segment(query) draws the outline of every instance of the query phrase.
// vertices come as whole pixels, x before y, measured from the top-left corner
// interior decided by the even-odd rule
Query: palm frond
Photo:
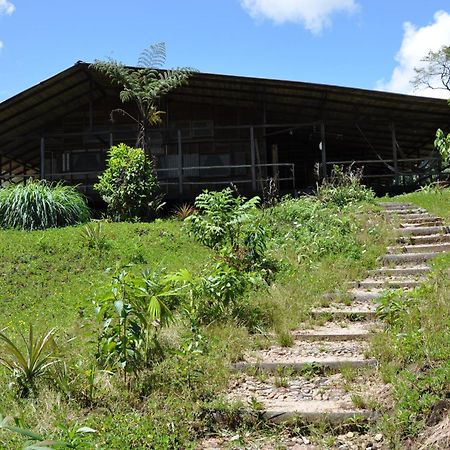
[[[138,64],[140,67],[151,68],[159,68],[163,67],[166,61],[166,47],[164,42],[160,42],[151,45],[147,48],[143,50],[138,60]]]

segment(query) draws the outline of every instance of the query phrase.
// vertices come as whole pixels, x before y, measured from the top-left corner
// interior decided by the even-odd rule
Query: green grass
[[[383,201],[398,201],[408,203],[408,202],[426,209],[430,213],[443,218],[448,222],[450,221],[450,188],[442,189],[432,189],[426,189],[419,191],[390,198],[384,198]]]
[[[199,271],[211,258],[211,252],[191,239],[182,229],[179,221],[158,221],[150,224],[103,223],[103,231],[107,246],[102,250],[96,250],[89,247],[82,235],[83,226],[28,232],[9,230],[0,231],[0,324],[0,329],[6,326],[18,327],[31,320],[36,324],[46,324],[46,326],[75,326],[81,317],[91,315],[92,300],[96,290],[110,279],[112,274],[105,271],[119,265],[133,264],[136,271],[146,267],[165,267],[169,270],[176,270],[187,267],[194,272]]]

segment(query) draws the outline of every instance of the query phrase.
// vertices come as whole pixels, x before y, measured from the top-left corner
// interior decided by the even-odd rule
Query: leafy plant
[[[195,201],[196,213],[187,218],[192,233],[199,242],[217,251],[227,264],[240,270],[251,271],[258,267],[261,268],[268,265],[266,258],[268,230],[263,224],[257,213],[257,207],[260,201],[259,196],[248,200],[239,196],[234,196],[232,189],[228,188],[218,192],[212,192],[206,191],[198,196]]]
[[[115,367],[122,370],[126,379],[127,372],[137,374],[141,369],[151,366],[162,354],[162,350],[158,340],[159,331],[168,325],[174,318],[173,312],[176,304],[178,291],[173,286],[170,277],[166,276],[163,270],[157,271],[145,271],[138,277],[124,270],[114,276],[109,292],[96,303],[97,315],[102,319],[102,326],[98,340],[97,357],[105,367]]]
[[[24,185],[15,185],[0,189],[0,227],[27,230],[35,230],[66,226],[86,222],[90,215],[89,209],[84,199],[73,186],[65,186],[60,183],[50,184],[44,181],[30,180]]]
[[[442,129],[438,129],[436,133],[436,138],[434,142],[435,147],[439,150],[442,159],[446,165],[450,166],[450,132],[446,136]]]
[[[153,220],[163,205],[159,191],[159,185],[153,170],[153,162],[146,155],[142,149],[129,147],[123,143],[110,148],[108,153],[107,168],[99,177],[98,183],[94,185],[94,189],[98,191],[107,205],[108,214],[113,221],[124,221]]]
[[[15,378],[19,388],[19,395],[26,398],[30,393],[36,389],[36,383],[38,379],[47,374],[50,367],[59,361],[56,355],[56,346],[54,338],[56,330],[51,329],[39,336],[35,337],[32,324],[29,327],[28,337],[20,334],[24,349],[21,349],[19,344],[14,343],[12,339],[6,335],[3,331],[0,334],[1,353],[0,354],[0,364],[10,371]]]

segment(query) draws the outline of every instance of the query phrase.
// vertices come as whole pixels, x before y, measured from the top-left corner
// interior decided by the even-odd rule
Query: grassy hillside
[[[231,317],[200,325],[193,336],[182,310],[161,335],[163,356],[137,376],[124,379],[123,374],[103,370],[96,359],[99,324],[95,317],[92,302],[110,281],[117,266],[128,266],[129,271],[138,273],[144,268],[166,267],[170,272],[185,268],[194,274],[209,275],[219,257],[217,253],[198,243],[178,221],[166,220],[148,224],[104,224],[104,243],[98,249],[82,235],[83,226],[35,232],[0,231],[0,330],[8,326],[14,336],[17,331],[25,331],[31,321],[39,330],[57,327],[61,357],[64,363],[39,383],[39,392],[29,398],[18,398],[9,373],[0,368],[0,414],[11,416],[17,426],[35,431],[47,438],[64,440],[77,449],[105,448],[155,448],[159,449],[194,448],[203,436],[223,430],[232,434],[237,430],[264,433],[259,424],[241,415],[239,408],[226,402],[223,395],[230,377],[228,363],[239,358],[245,348],[267,346],[273,338],[285,343],[288,331],[311,319],[309,312],[311,305],[323,303],[323,293],[344,288],[345,282],[357,279],[376,264],[376,258],[384,252],[389,236],[385,223],[372,204],[358,203],[348,207],[324,204],[311,199],[289,201],[263,212],[262,222],[269,228],[268,258],[276,263],[273,274],[265,273],[269,282],[243,292]],[[5,448],[20,448],[25,438],[0,428],[0,443]],[[96,433],[76,434],[79,427],[92,427]],[[269,433],[276,433],[283,430],[273,429]]]

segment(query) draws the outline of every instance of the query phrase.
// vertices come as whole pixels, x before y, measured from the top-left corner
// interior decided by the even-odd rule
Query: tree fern
[[[97,60],[90,66],[111,80],[112,83],[121,87],[120,99],[123,103],[134,102],[138,111],[138,116],[136,117],[121,109],[112,110],[111,116],[113,119],[115,113],[119,112],[132,118],[139,125],[139,132],[137,138],[136,147],[142,147],[148,155],[150,151],[149,127],[160,123],[163,112],[159,110],[158,104],[161,97],[169,92],[186,83],[194,70],[190,68],[178,68],[170,70],[161,70],[166,61],[166,49],[164,41],[151,45],[143,50],[138,60],[138,68],[130,68],[113,59],[105,61]]]

